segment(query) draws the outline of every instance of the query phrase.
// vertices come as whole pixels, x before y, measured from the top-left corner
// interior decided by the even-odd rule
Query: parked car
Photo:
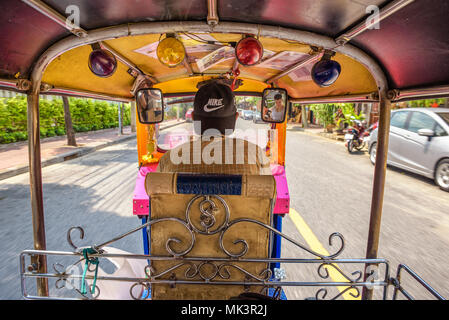
[[[243,113],[243,119],[246,120],[252,120],[253,118],[253,111],[251,110],[244,110]]]
[[[263,122],[261,117],[261,113],[258,111],[257,111],[253,113],[253,122],[256,123]]]
[[[186,112],[185,117],[186,122],[192,122],[193,120],[192,121],[192,116],[193,108],[189,108]]]
[[[396,110],[392,112],[390,127],[390,133],[387,164],[421,175],[434,179],[435,183],[443,190],[449,192],[449,108],[437,108],[433,109],[416,108],[410,109]],[[377,146],[377,129],[372,132],[369,141],[369,149],[370,159],[373,164],[375,163]]]

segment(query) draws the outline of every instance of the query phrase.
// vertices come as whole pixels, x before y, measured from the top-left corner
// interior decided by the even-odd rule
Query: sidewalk
[[[303,132],[309,134],[318,135],[326,138],[340,141],[344,141],[344,134],[331,133],[327,133],[323,127],[315,125],[310,125],[310,123],[308,128],[302,128],[301,124],[292,123],[288,123],[287,126],[287,131],[296,131]]]
[[[79,157],[114,144],[133,139],[136,137],[136,133],[131,133],[131,126],[126,126],[123,131],[123,135],[118,135],[118,128],[108,129],[76,134],[76,140],[78,147],[67,146],[67,136],[61,136],[41,139],[41,157],[42,167]],[[0,180],[2,180],[23,173],[28,172],[28,141],[22,141],[22,142],[0,145]],[[185,122],[173,120],[161,124],[160,131]]]

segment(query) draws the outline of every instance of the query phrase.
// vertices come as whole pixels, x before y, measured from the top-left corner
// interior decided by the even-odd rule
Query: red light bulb
[[[256,39],[252,37],[246,37],[238,42],[235,49],[235,54],[237,59],[239,63],[245,66],[252,66],[260,62],[262,58],[263,54],[263,47],[261,43]]]

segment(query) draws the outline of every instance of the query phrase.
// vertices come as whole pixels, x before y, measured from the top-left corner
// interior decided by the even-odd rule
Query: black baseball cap
[[[225,129],[230,129],[233,131],[235,129],[236,115],[236,108],[234,102],[234,95],[230,87],[227,85],[215,82],[211,82],[201,86],[195,96],[194,105],[193,117],[195,121],[201,121],[201,134],[203,134],[205,130],[212,129],[216,129],[225,135]],[[195,131],[199,131],[196,127]]]

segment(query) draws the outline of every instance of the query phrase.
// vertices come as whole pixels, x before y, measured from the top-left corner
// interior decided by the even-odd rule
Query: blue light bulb
[[[323,59],[315,64],[311,72],[313,81],[321,87],[327,87],[333,84],[338,78],[341,72],[341,67],[339,63],[333,60],[325,60]]]

